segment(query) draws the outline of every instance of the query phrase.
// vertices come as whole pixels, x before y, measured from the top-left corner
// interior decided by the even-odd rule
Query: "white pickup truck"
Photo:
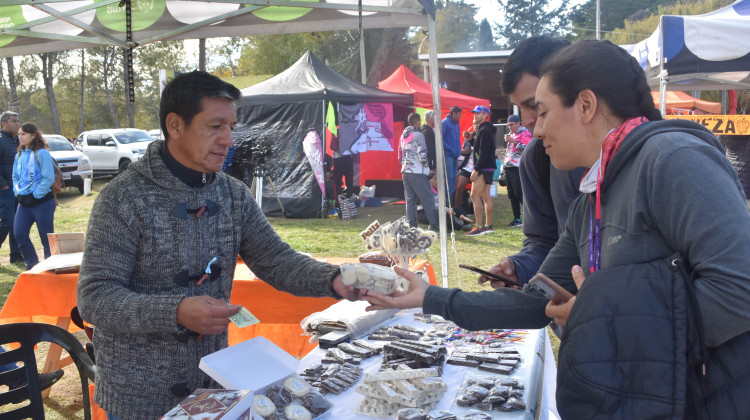
[[[132,162],[136,161],[144,155],[149,144],[153,139],[146,131],[132,128],[122,129],[104,129],[87,131],[80,134],[75,143],[75,147],[88,157],[95,175],[112,175],[124,172]]]

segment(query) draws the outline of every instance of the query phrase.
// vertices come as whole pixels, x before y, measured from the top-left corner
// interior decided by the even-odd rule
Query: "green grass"
[[[330,256],[355,257],[366,251],[358,234],[374,220],[378,220],[382,223],[395,220],[404,215],[405,209],[404,205],[385,205],[381,207],[360,208],[358,217],[351,220],[329,219],[296,219],[268,218],[282,239],[297,250],[321,257]],[[500,188],[494,202],[494,220],[495,234],[476,237],[465,237],[461,231],[448,240],[448,287],[460,287],[465,290],[488,290],[490,286],[481,286],[476,283],[476,274],[457,268],[458,263],[474,265],[483,268],[493,267],[503,256],[511,255],[520,249],[523,238],[522,229],[504,227],[513,218],[505,188]],[[94,181],[91,196],[82,196],[74,189],[63,191],[58,197],[61,204],[55,215],[55,232],[85,232],[91,208],[98,193],[111,178],[99,178]],[[52,390],[50,398],[45,402],[46,417],[52,420],[76,418],[82,418],[81,396],[76,369],[68,365],[65,377]],[[15,265],[9,263],[9,248],[7,241],[0,249],[0,306],[4,303],[19,274],[25,270],[23,264]],[[429,253],[439,284],[442,284],[440,246],[437,242]],[[32,228],[32,238],[41,260],[43,256],[37,232]],[[46,346],[40,345],[37,355],[39,362],[43,364],[42,356],[46,354]],[[555,356],[559,342],[550,332]],[[78,332],[79,339],[85,340],[85,334]]]

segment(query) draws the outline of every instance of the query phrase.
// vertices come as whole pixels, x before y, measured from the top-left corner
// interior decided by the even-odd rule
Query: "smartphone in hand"
[[[571,299],[573,295],[561,286],[545,275],[541,273],[539,273],[529,280],[529,285],[535,286],[554,304],[559,304],[564,303]]]
[[[512,279],[496,274],[490,272],[473,266],[463,264],[459,264],[460,268],[466,269],[485,276],[494,280],[502,281],[509,285],[516,286],[523,289],[523,285]]]

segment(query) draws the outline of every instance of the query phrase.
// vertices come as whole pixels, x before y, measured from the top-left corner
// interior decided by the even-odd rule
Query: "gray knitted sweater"
[[[240,255],[254,273],[276,288],[301,296],[338,296],[331,287],[331,280],[339,272],[338,267],[313,260],[294,251],[278,237],[261,212],[245,184],[220,172],[202,188],[191,188],[174,176],[166,167],[160,155],[164,142],[156,141],[149,146],[147,154],[127,171],[110,182],[97,199],[91,212],[78,288],[78,304],[82,317],[96,326],[94,341],[96,351],[97,375],[95,400],[105,410],[124,419],[158,419],[192,390],[211,385],[211,381],[198,367],[200,358],[227,346],[227,334],[204,336],[198,344],[195,334],[176,323],[176,307],[184,297],[206,295],[229,302],[237,256]],[[215,257],[219,260],[212,265],[212,275],[198,287],[194,283],[203,274],[209,261]],[[194,210],[206,205],[207,210],[196,220]]]

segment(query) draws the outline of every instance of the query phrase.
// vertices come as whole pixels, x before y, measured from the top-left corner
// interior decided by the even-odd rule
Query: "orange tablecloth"
[[[240,329],[231,324],[229,328],[229,341],[230,345],[261,335],[272,341],[289,353],[296,356],[303,356],[315,347],[302,332],[300,325],[302,319],[312,313],[320,311],[336,302],[331,298],[309,298],[297,297],[285,292],[278,291],[263,281],[252,277],[249,268],[239,259],[235,271],[231,303],[243,305],[257,317],[262,323]],[[37,322],[57,324],[59,319],[70,317],[70,311],[77,304],[76,293],[78,274],[55,274],[51,272],[44,272],[36,274],[25,272],[19,276],[0,313],[0,323],[25,322]],[[426,260],[417,260],[410,268],[417,270],[426,268],[432,285],[437,283],[432,266]],[[325,260],[334,264],[356,261],[351,258],[329,258]],[[79,329],[72,322],[67,328],[73,333]]]

